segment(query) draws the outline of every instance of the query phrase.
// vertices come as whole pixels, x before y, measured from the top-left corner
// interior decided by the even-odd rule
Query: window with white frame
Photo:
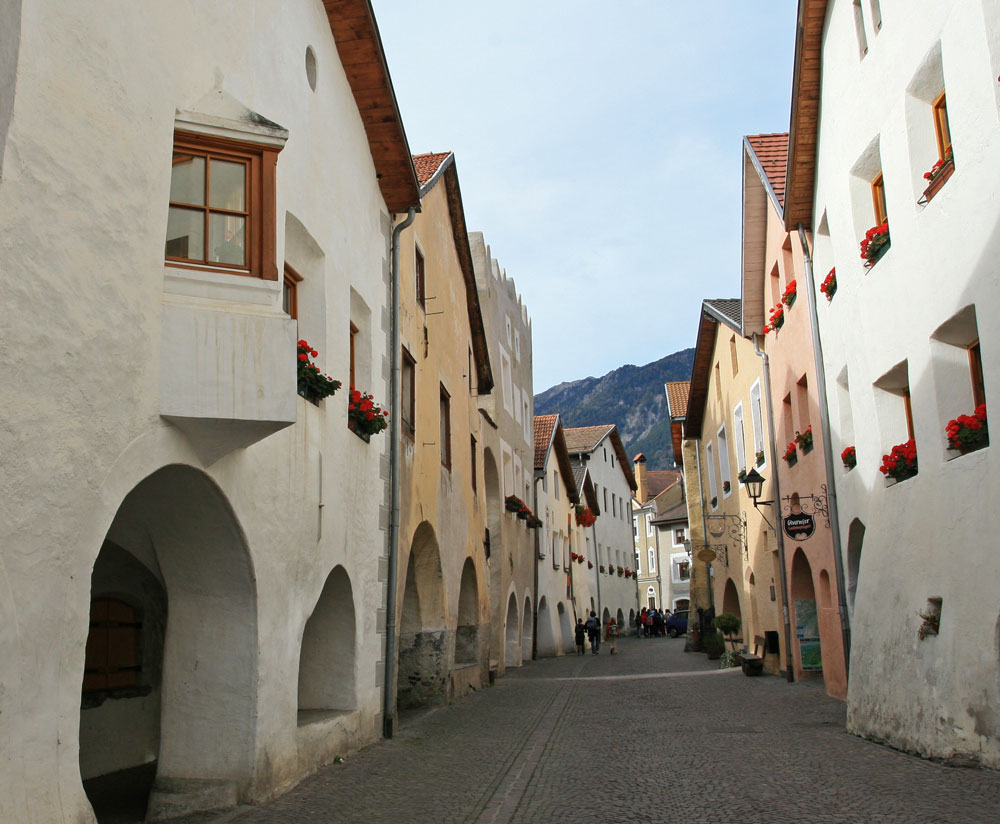
[[[686,531],[685,527],[674,527],[673,532],[673,546],[682,546],[686,538]]]
[[[652,548],[648,548],[648,567],[650,573],[656,573],[656,567],[655,550]]]
[[[719,452],[720,471],[723,493],[723,497],[727,497],[732,493],[731,482],[731,471],[730,467],[728,445],[725,424],[717,431],[717,440]]]
[[[553,494],[555,499],[558,500],[560,499],[559,479],[559,474],[557,470],[553,470]]]
[[[763,417],[760,380],[758,379],[752,386],[750,392],[750,400],[753,429],[754,466],[759,468],[766,466],[766,456],[764,447],[763,424]]]
[[[742,401],[734,408],[734,447],[736,455],[738,473],[747,471],[747,461],[744,428],[744,415]]]
[[[713,447],[711,443],[705,444],[706,460],[706,467],[708,478],[710,500],[710,504],[714,510],[718,504],[718,491],[716,479]]]
[[[647,537],[652,537],[653,535],[652,517],[650,513],[645,514],[646,534]]]
[[[690,561],[688,557],[684,552],[671,555],[672,581],[675,583],[687,582],[690,578]]]
[[[638,538],[638,517],[633,515],[633,528],[634,538]]]

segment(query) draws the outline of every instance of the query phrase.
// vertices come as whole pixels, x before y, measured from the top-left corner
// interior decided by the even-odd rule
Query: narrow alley
[[[790,685],[776,677],[745,678],[739,669],[719,670],[701,654],[684,654],[682,639],[628,639],[620,641],[619,654],[539,660],[511,672],[494,685],[457,703],[405,720],[400,734],[320,771],[283,796],[265,805],[185,818],[182,824],[295,824],[307,822],[395,822],[438,824],[569,822],[576,824],[776,822],[959,822],[970,824],[1000,821],[1000,777],[993,771],[950,768],[861,740],[844,732],[845,705],[825,695],[817,682]]]

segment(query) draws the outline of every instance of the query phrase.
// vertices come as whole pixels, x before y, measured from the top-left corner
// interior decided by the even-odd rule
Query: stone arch
[[[624,615],[622,609],[618,608],[616,616],[616,622],[619,627],[624,626]]]
[[[812,575],[811,566],[802,548],[798,547],[793,554],[790,592],[792,601],[798,664],[801,671],[822,671],[822,656],[820,624]]]
[[[602,627],[606,626],[609,621],[611,617],[611,613],[608,607],[604,607],[602,613],[602,618],[601,623]]]
[[[524,608],[522,616],[521,653],[521,663],[531,660],[532,655],[533,629],[533,620],[530,596],[525,596]]]
[[[862,549],[866,528],[863,522],[856,517],[850,524],[848,532],[847,553],[847,603],[852,616],[854,611],[860,568]]]
[[[122,676],[130,666],[119,657],[119,665],[108,657],[107,672],[119,672],[96,691],[89,676],[80,719],[81,777],[89,778],[143,768],[156,777],[148,795],[148,819],[162,818],[178,804],[191,811],[243,799],[249,787],[254,767],[258,636],[255,574],[245,537],[225,495],[207,474],[190,466],[168,465],[146,477],[124,496],[95,561],[91,581],[92,597],[113,596],[135,608],[139,623],[133,686],[125,687]],[[95,655],[102,641],[88,639],[89,652]],[[203,793],[207,781],[216,787],[210,799]]]
[[[300,650],[298,681],[298,723],[301,725],[338,711],[343,712],[356,709],[356,621],[352,586],[346,570],[341,566],[336,566],[328,576],[313,611],[304,626]]]
[[[559,601],[557,607],[561,646],[561,651],[564,652],[575,650],[575,645],[574,634],[570,615],[564,602]]]
[[[636,616],[635,610],[630,608],[629,617],[629,626],[635,626]]]
[[[820,581],[818,602],[821,609],[830,609],[832,601],[831,583],[829,574],[827,570],[823,569],[820,573]]]
[[[505,626],[505,667],[519,666],[521,662],[519,656],[521,641],[519,634],[517,603],[515,595],[511,593],[508,603]]]
[[[746,626],[746,632],[745,639],[748,645],[752,636],[763,635],[763,631],[759,616],[758,594],[756,586],[755,575],[752,569],[748,568],[748,588],[747,593],[750,606],[750,622]]]
[[[461,578],[458,607],[455,642],[455,664],[459,666],[479,663],[479,595],[476,569],[472,558],[467,558],[464,564]]]
[[[428,522],[421,522],[414,534],[407,564],[399,633],[397,691],[397,706],[404,709],[444,702],[447,670],[445,639],[445,618],[442,574],[438,544],[433,528]]]
[[[537,626],[537,655],[542,656],[551,656],[556,654],[556,646],[551,615],[546,597],[542,596],[538,603]]]

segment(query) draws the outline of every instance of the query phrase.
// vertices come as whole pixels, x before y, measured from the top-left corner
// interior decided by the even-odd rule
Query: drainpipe
[[[598,556],[598,563],[594,566],[597,584],[596,592],[597,598],[597,611],[599,615],[603,614],[601,606],[600,573],[599,554]],[[593,547],[596,554],[598,547],[596,529],[596,521],[592,526]]]
[[[838,505],[835,485],[833,481],[835,468],[833,455],[825,372],[821,341],[819,331],[811,253],[803,224],[798,224],[798,231],[804,257],[805,274],[815,366],[817,378],[820,419],[824,448],[824,455],[828,484],[827,494],[829,518],[831,523],[838,596],[838,605],[845,659],[845,676],[849,676],[851,641],[851,631],[848,619]]]
[[[698,478],[700,506],[701,510],[703,525],[703,536],[706,541],[708,536],[705,512],[704,492],[702,485],[702,468],[700,454],[700,439],[697,439],[697,444],[695,449]],[[706,574],[708,590],[709,608],[714,608],[714,596],[712,584],[711,566],[711,562],[706,562]],[[689,622],[689,634],[690,632],[690,620]]]
[[[752,339],[755,353],[762,359],[764,378],[765,402],[768,409],[768,428],[771,466],[774,468],[773,477],[775,528],[779,558],[780,575],[779,575],[782,600],[783,624],[785,636],[786,666],[786,676],[789,683],[794,682],[794,676],[791,635],[788,584],[786,571],[784,541],[780,521],[781,512],[779,475],[775,448],[776,438],[774,424],[769,360],[767,354],[759,347],[759,335],[753,334]]]
[[[540,529],[535,529],[534,534],[533,585],[532,618],[532,660],[537,660],[537,631],[539,574],[538,569],[540,550]],[[533,509],[537,518],[538,508],[538,484],[541,478],[536,474],[533,480]]]
[[[400,437],[399,424],[401,412],[401,389],[400,284],[399,239],[402,231],[414,221],[416,212],[415,207],[410,207],[406,218],[393,229],[391,243],[391,329],[390,446],[390,481],[391,495],[389,529],[389,548],[386,605],[386,627],[385,674],[383,688],[383,734],[385,738],[393,738],[395,715],[397,638],[396,640],[398,558],[400,507]]]

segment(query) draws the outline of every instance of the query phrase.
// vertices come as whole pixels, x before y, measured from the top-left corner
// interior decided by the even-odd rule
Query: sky
[[[712,4],[662,0],[533,0],[434,0],[427,2],[372,0],[411,152],[454,151],[469,230],[483,232],[495,258],[513,279],[532,320],[535,394],[561,382],[601,375],[624,364],[642,365],[694,345],[701,300],[740,296],[742,135],[788,131],[796,0],[721,0]]]

